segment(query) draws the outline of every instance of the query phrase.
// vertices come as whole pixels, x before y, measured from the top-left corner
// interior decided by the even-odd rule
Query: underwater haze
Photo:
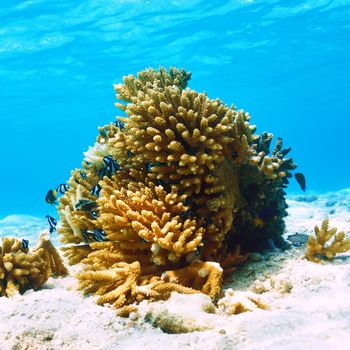
[[[291,156],[298,165],[297,171],[305,173],[308,193],[326,192],[350,187],[349,135],[350,117],[350,0],[333,1],[315,0],[306,1],[250,0],[222,1],[186,0],[119,0],[61,1],[41,0],[20,1],[12,0],[0,0],[0,78],[1,166],[0,219],[11,214],[43,215],[56,213],[45,201],[46,192],[69,179],[71,169],[81,166],[84,151],[94,143],[98,126],[114,121],[119,112],[114,106],[115,94],[112,84],[121,82],[122,76],[150,67],[175,66],[193,72],[189,87],[207,93],[210,98],[218,98],[250,113],[258,132],[267,131],[283,138],[284,146],[292,146]],[[292,178],[289,193],[302,193]]]

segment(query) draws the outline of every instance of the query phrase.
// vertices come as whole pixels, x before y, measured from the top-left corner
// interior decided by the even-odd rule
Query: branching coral
[[[92,265],[88,266],[85,270],[77,275],[80,282],[80,288],[87,293],[93,292],[99,296],[97,303],[102,304],[109,303],[118,308],[124,307],[136,301],[140,301],[144,299],[153,300],[167,299],[173,291],[185,294],[199,293],[195,289],[189,288],[177,283],[168,283],[156,277],[142,276],[141,267],[138,261],[131,262],[133,263],[119,262],[115,263],[107,269],[96,270]]]
[[[184,268],[171,271],[167,271],[162,274],[162,280],[186,286],[190,286],[195,289],[199,290],[203,293],[209,295],[213,299],[219,296],[221,288],[222,278],[222,273],[223,271],[219,264],[215,262],[203,262],[198,260],[194,260],[191,264]]]
[[[45,232],[40,238],[37,246],[34,250],[29,250],[22,241],[15,238],[2,238],[2,247],[0,247],[0,296],[12,296],[18,293],[22,293],[29,289],[36,290],[42,286],[52,274],[62,276],[68,274],[57,251],[48,238]]]
[[[152,252],[151,260],[157,265],[164,265],[177,262],[182,257],[198,249],[201,245],[203,231],[194,218],[181,217],[187,210],[183,203],[184,196],[179,196],[174,188],[168,194],[162,186],[157,186],[150,182],[145,183],[135,181],[131,176],[121,172],[110,179],[106,178],[101,183],[102,188],[101,197],[97,200],[100,210],[98,221],[99,226],[105,231],[109,240],[119,242],[121,250],[137,251],[148,250]]]
[[[280,138],[271,153],[272,134],[257,135],[255,126],[250,124],[250,115],[217,99],[211,99],[205,94],[186,88],[191,75],[184,70],[159,68],[159,70],[150,69],[125,77],[122,83],[114,86],[119,101],[116,105],[126,116],[117,118],[116,122],[100,128],[95,145],[86,152],[81,168],[74,170],[68,183],[71,188],[60,198],[59,211],[63,225],[58,229],[63,243],[69,244],[64,251],[71,264],[82,262],[85,268],[78,276],[83,290],[101,295],[100,302],[110,302],[119,307],[145,298],[152,299],[163,298],[173,290],[188,292],[202,291],[215,299],[219,294],[223,274],[234,270],[234,265],[245,260],[249,251],[264,248],[271,239],[278,245],[282,246],[286,205],[284,191],[295,165],[290,158],[285,158],[290,149],[283,149]]]
[[[329,219],[324,219],[320,228],[316,225],[314,229],[316,237],[310,236],[307,245],[306,258],[311,261],[318,263],[323,263],[320,257],[332,260],[336,254],[345,252],[350,250],[350,237],[346,238],[344,231],[337,233],[337,228],[329,229]],[[333,237],[332,242],[327,245],[325,244]]]

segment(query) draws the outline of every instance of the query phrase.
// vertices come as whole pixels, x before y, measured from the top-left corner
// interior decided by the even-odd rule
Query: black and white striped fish
[[[93,201],[86,199],[80,199],[75,205],[75,209],[77,210],[90,211],[95,210],[93,209],[97,208],[97,203],[94,201]]]
[[[61,194],[63,194],[69,189],[69,185],[65,184],[59,184],[56,189],[57,192]]]
[[[85,243],[100,242],[101,242],[105,241],[106,237],[106,235],[104,231],[98,228],[97,227],[94,231],[90,230],[83,230],[82,233],[83,239]]]
[[[121,130],[125,128],[125,124],[117,119],[115,123],[116,127],[120,128]]]
[[[111,155],[108,155],[103,158],[103,160],[104,164],[108,167],[106,168],[110,168],[110,169],[113,173],[120,169],[120,165],[115,161]]]
[[[53,233],[56,229],[57,223],[56,219],[49,215],[46,215],[47,220],[49,227],[50,234],[51,233]]]
[[[105,241],[106,238],[106,234],[102,229],[96,228],[94,232],[94,237],[97,242],[101,242]]]
[[[101,178],[105,176],[110,177],[117,171],[120,169],[120,165],[115,161],[111,155],[108,155],[103,158],[103,162],[105,166],[101,168],[98,172],[98,176]]]
[[[21,242],[23,250],[24,249],[28,249],[29,247],[29,240],[23,239],[22,238],[22,242]]]
[[[91,190],[91,194],[97,197],[98,197],[101,190],[101,186],[99,184],[95,184]]]

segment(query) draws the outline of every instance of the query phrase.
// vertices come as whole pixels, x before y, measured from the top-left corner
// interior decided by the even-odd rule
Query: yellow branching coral
[[[199,290],[203,293],[208,295],[213,299],[218,297],[220,293],[222,281],[222,274],[223,270],[218,263],[214,262],[204,262],[197,260],[195,260],[188,266],[184,268],[171,271],[167,271],[162,274],[162,280],[173,283],[176,283],[185,286],[189,286],[194,289]]]
[[[62,276],[68,274],[57,251],[50,241],[46,233],[41,235],[37,247],[30,251],[22,241],[15,238],[2,238],[2,245],[0,248],[0,296],[12,296],[18,293],[22,293],[29,289],[36,290],[42,286],[51,275]]]
[[[191,73],[187,73],[185,70],[172,67],[167,71],[162,67],[157,71],[150,68],[138,73],[137,78],[133,75],[129,75],[123,78],[124,84],[113,85],[116,91],[118,99],[127,102],[135,101],[140,93],[146,93],[149,89],[160,91],[164,90],[165,87],[170,86],[175,86],[181,89],[186,88],[188,80],[190,79]],[[117,103],[116,106],[125,111],[125,106],[121,104]]]
[[[333,259],[335,255],[339,253],[343,253],[350,250],[350,237],[345,239],[345,235],[344,231],[337,233],[337,228],[329,229],[329,219],[324,219],[320,228],[316,225],[314,229],[316,237],[310,236],[308,240],[306,254],[306,258],[311,261],[318,263],[323,263],[321,258]],[[332,242],[327,245],[325,244],[333,237]]]
[[[185,294],[199,293],[195,289],[188,288],[176,283],[167,283],[156,277],[142,276],[141,267],[138,261],[131,262],[133,263],[118,262],[109,267],[108,269],[96,270],[92,267],[87,266],[85,270],[76,275],[80,282],[80,287],[86,293],[94,293],[100,296],[97,301],[98,305],[108,303],[114,305],[117,309],[126,306],[136,301],[142,301],[143,299],[156,300],[167,299],[173,291]]]
[[[161,186],[157,186],[150,182],[146,184],[130,180],[124,181],[129,177],[121,171],[118,175],[114,175],[111,179],[105,178],[101,183],[102,189],[100,197],[97,201],[99,208],[98,224],[105,232],[108,240],[119,242],[121,250],[139,251],[148,250],[152,253],[151,260],[157,265],[164,265],[177,262],[181,258],[198,249],[201,245],[204,228],[200,227],[194,218],[183,216],[187,209],[183,203],[184,196],[179,196],[174,188],[169,193]]]
[[[216,298],[220,291],[223,275],[233,271],[236,264],[245,261],[247,251],[265,248],[268,241],[273,239],[278,246],[283,245],[284,218],[286,214],[285,189],[295,165],[291,158],[285,158],[290,149],[283,149],[280,138],[270,153],[272,137],[270,133],[255,134],[256,127],[250,124],[250,114],[186,87],[191,74],[177,68],[161,69],[150,69],[123,78],[123,83],[114,86],[119,102],[115,105],[125,114],[113,123],[101,127],[95,143],[84,155],[82,168],[74,170],[68,183],[70,189],[61,197],[58,209],[62,220],[58,229],[62,242],[69,245],[63,249],[70,264],[83,263],[84,269],[78,276],[82,290],[99,294],[101,303],[109,302],[118,307],[125,307],[144,298],[154,300],[167,297],[172,290],[187,293],[200,291]]]

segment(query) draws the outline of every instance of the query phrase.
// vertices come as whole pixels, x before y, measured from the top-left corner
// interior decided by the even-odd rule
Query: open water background
[[[350,0],[333,1],[317,0],[310,1],[250,0],[241,1],[167,0],[144,1],[140,0],[90,0],[30,1],[0,0],[0,184],[0,219],[14,213],[41,216],[47,213],[54,215],[56,210],[44,202],[46,191],[69,179],[71,169],[80,166],[84,151],[94,143],[98,126],[115,120],[118,111],[114,106],[115,98],[112,84],[120,82],[123,75],[136,72],[147,67],[170,66],[183,67],[193,73],[189,86],[199,91],[206,91],[211,98],[217,98],[250,112],[253,124],[258,125],[258,132],[267,131],[284,138],[284,145],[293,147],[292,156],[307,179],[309,193],[332,191],[350,187],[349,131],[350,119]],[[298,186],[292,181],[289,192],[300,193]]]

